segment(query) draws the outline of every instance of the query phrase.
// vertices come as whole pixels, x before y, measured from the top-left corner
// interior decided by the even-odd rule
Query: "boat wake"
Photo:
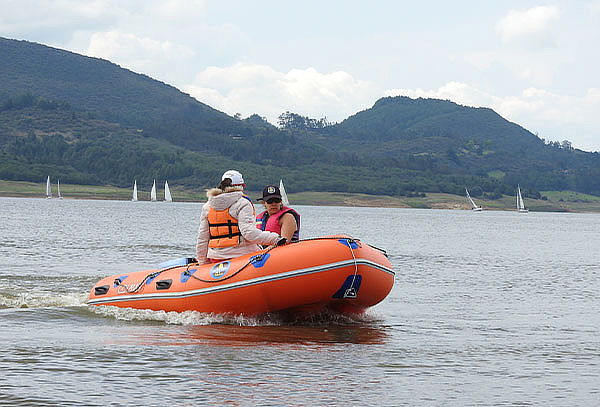
[[[329,312],[322,312],[314,315],[292,318],[288,315],[279,313],[272,313],[251,317],[236,315],[204,313],[195,311],[176,312],[156,311],[144,309],[123,308],[111,306],[94,306],[89,308],[91,312],[103,316],[126,321],[155,321],[177,325],[211,325],[216,324],[242,326],[271,326],[294,325],[322,326],[331,325],[348,325],[378,322],[378,318],[371,314],[364,314],[351,317]]]
[[[177,325],[198,325],[227,324],[245,326],[256,326],[260,324],[256,319],[244,317],[204,313],[194,311],[176,312],[156,311],[145,309],[122,308],[113,306],[90,306],[89,310],[94,313],[103,316],[126,321],[157,321]]]
[[[13,292],[0,289],[0,309],[23,308],[28,308],[33,309],[37,308],[60,307],[71,307],[84,306],[87,299],[87,293],[84,292],[56,294],[50,295],[46,292],[39,291],[34,293],[30,291],[16,294]]]

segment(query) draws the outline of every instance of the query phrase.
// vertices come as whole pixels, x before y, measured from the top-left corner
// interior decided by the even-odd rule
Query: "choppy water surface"
[[[193,254],[199,204],[0,198],[0,345],[4,351],[0,363],[0,405],[120,405],[153,406],[176,405],[373,405],[508,405],[595,406],[600,402],[600,216],[595,214],[566,214],[447,211],[398,209],[299,207],[303,217],[303,238],[344,232],[387,250],[396,271],[396,285],[389,297],[360,321],[324,317],[294,325],[263,317],[230,319],[190,312],[183,314],[86,307],[85,302],[89,288],[102,277],[120,272],[150,268],[165,260]]]

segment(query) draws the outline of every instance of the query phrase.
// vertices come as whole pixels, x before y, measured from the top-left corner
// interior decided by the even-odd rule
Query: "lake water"
[[[121,272],[151,268],[166,260],[193,254],[200,204],[0,198],[0,346],[4,351],[0,361],[0,405],[55,406],[153,406],[178,405],[284,406],[338,405],[419,406],[497,406],[501,405],[594,406],[600,402],[600,214],[513,213],[509,212],[323,207],[298,207],[303,217],[303,238],[344,232],[387,251],[396,272],[396,284],[388,298],[359,320],[324,318],[299,324],[286,324],[266,318],[227,319],[190,312],[182,314],[89,307],[84,304],[90,287],[102,277]]]

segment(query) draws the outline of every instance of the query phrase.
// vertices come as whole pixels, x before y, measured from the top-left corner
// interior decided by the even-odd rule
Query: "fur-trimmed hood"
[[[206,194],[208,198],[214,197],[221,194],[225,193],[229,193],[238,191],[240,192],[242,191],[242,187],[234,186],[228,186],[230,187],[226,187],[224,191],[219,188],[214,188],[208,189]]]
[[[240,187],[226,187],[225,192],[218,188],[212,188],[207,190],[208,204],[216,210],[223,210],[228,208],[240,199],[244,195]]]

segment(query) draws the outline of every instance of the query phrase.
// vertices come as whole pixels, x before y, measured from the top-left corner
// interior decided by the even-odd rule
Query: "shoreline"
[[[335,192],[316,192],[307,191],[287,194],[293,205],[365,207],[396,208],[409,208],[463,210],[470,211],[471,209],[466,197],[457,195],[438,193],[427,193],[425,197],[394,197],[390,196]],[[555,212],[600,213],[600,197],[592,196],[570,192],[548,191],[548,200],[540,200],[525,198],[526,205],[531,212]],[[111,186],[105,186],[61,184],[61,192],[64,199],[118,200],[123,201],[131,201],[131,189]],[[0,180],[0,197],[31,198],[45,199],[45,183],[37,183],[18,181],[8,181]],[[205,203],[205,191],[195,191],[176,186],[170,187],[174,202]],[[483,206],[484,211],[494,210],[509,211],[515,211],[513,196],[504,196],[496,200],[484,200],[474,197],[477,204]],[[138,193],[139,201],[150,201],[150,193],[142,191]],[[261,191],[246,191],[253,200],[260,196]],[[53,194],[55,199],[56,190],[54,185]],[[569,197],[573,200],[564,200]],[[162,196],[161,190],[158,196]]]

